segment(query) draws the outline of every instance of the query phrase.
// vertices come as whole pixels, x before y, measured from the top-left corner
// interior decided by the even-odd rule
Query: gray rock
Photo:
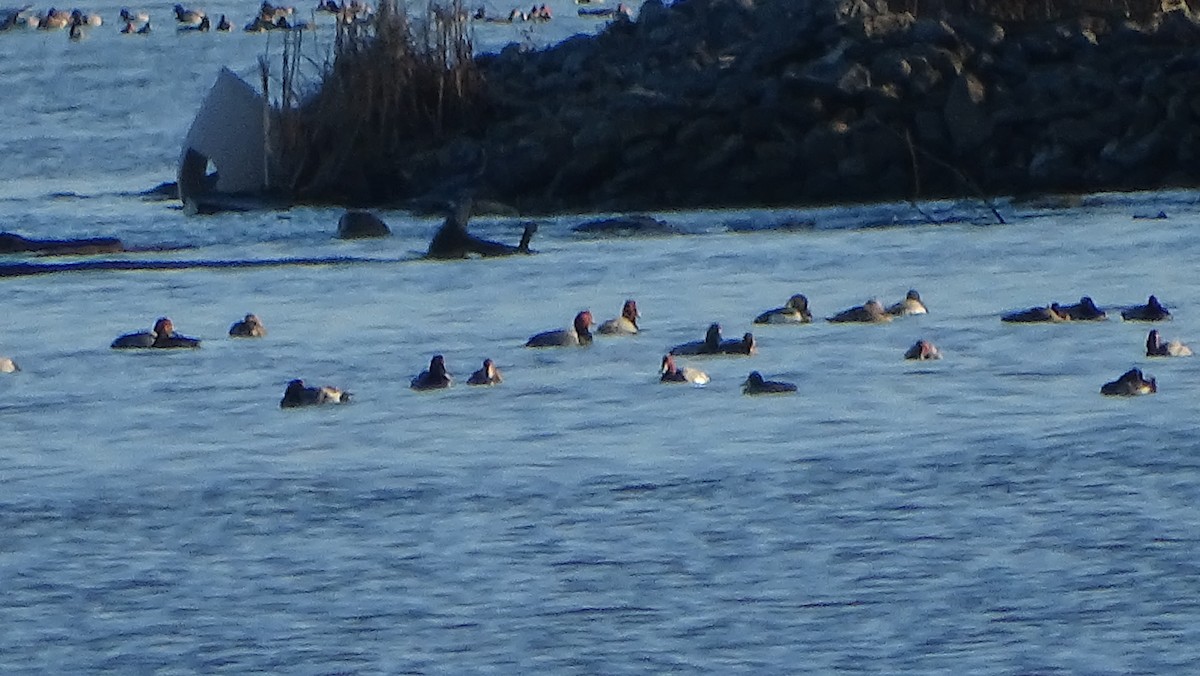
[[[967,74],[959,77],[951,87],[944,109],[944,116],[947,128],[958,151],[963,153],[970,152],[984,143],[992,132],[992,121],[985,109],[986,90],[982,82],[972,75]]]
[[[379,218],[370,212],[362,211],[346,211],[338,221],[337,238],[344,239],[379,238],[391,236],[391,232],[387,225]]]

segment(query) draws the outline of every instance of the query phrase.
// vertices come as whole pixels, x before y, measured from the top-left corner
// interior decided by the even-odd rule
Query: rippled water
[[[1089,294],[1109,310],[1157,294],[1177,315],[1164,334],[1200,343],[1200,290],[1194,282],[1196,193],[1091,196],[1066,208],[1003,204],[1006,226],[972,203],[930,205],[944,225],[929,225],[907,206],[658,214],[688,235],[659,239],[585,241],[569,232],[585,215],[544,220],[532,257],[447,263],[416,261],[437,221],[383,212],[397,236],[377,243],[332,240],[338,212],[329,208],[194,218],[131,193],[170,177],[179,142],[229,40],[252,62],[258,36],[154,36],[133,51],[113,31],[70,46],[63,34],[0,35],[8,123],[0,128],[0,225],[32,237],[115,235],[136,246],[187,246],[178,252],[127,255],[136,260],[346,257],[370,262],[256,269],[73,273],[4,279],[0,348],[25,370],[0,376],[0,670],[14,672],[719,673],[1181,673],[1200,660],[1197,546],[1197,359],[1144,359],[1145,326],[1119,322],[1046,326],[1002,325],[1001,312]],[[752,327],[751,317],[802,291],[820,317],[876,296],[889,303],[918,288],[932,312],[881,326]],[[759,356],[693,361],[714,377],[706,388],[658,385],[657,364],[667,346],[698,338],[713,320],[731,336],[755,330]],[[645,333],[576,350],[525,350],[522,341],[590,307],[600,320],[616,315],[627,296],[639,300]],[[460,382],[488,356],[505,371],[503,386],[416,394],[406,385],[439,352]],[[108,350],[115,335],[148,327],[161,314],[205,343],[199,351],[144,354]],[[291,377],[349,388],[357,400],[344,408],[281,411],[277,400]],[[1159,378],[1159,394],[1130,400],[1100,397],[1098,387],[1134,365]],[[800,385],[795,397],[744,398],[738,386],[751,368]],[[271,330],[261,342],[225,338],[228,324],[252,310]],[[934,340],[947,356],[935,364],[903,362],[901,352],[920,336]],[[481,218],[479,233],[515,242],[520,222]]]

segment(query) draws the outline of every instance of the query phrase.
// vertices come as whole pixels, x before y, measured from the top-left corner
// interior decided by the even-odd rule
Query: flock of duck
[[[85,29],[103,26],[104,21],[101,15],[76,9],[66,10],[53,7],[44,12],[34,11],[32,4],[19,7],[0,8],[0,32],[17,29],[29,29],[47,31],[67,30],[72,41],[82,39]],[[242,31],[256,33],[277,30],[308,30],[316,27],[313,22],[298,18],[296,9],[291,6],[276,5],[264,0],[257,14],[243,27]],[[176,4],[173,9],[177,32],[231,31],[234,25],[222,13],[214,24],[205,11]],[[346,24],[364,20],[372,14],[372,8],[367,3],[356,0],[319,0],[312,14],[327,14]],[[515,8],[505,16],[491,16],[482,7],[461,18],[493,23],[504,23],[548,21],[554,17],[547,4],[535,4],[527,11]],[[143,35],[153,32],[148,11],[122,8],[119,14],[119,33]],[[627,4],[619,3],[614,8],[590,6],[577,10],[580,17],[631,19],[633,12]],[[575,0],[579,4],[598,4],[605,0]]]
[[[754,335],[748,332],[738,339],[723,339],[718,322],[709,326],[703,339],[672,346],[660,361],[660,383],[708,384],[710,377],[698,367],[677,365],[676,357],[749,356],[758,353]],[[905,316],[929,313],[917,290],[910,290],[902,300],[886,308],[876,298],[826,318],[830,323],[883,323]],[[1102,321],[1108,315],[1086,296],[1074,305],[1054,303],[1002,315],[1001,321],[1012,323]],[[200,340],[177,333],[170,318],[160,317],[150,330],[119,335],[111,344],[112,349],[171,349],[200,347]],[[586,347],[593,342],[594,315],[588,310],[579,311],[569,327],[536,333],[523,344],[527,348]],[[334,386],[307,387],[302,379],[291,379],[280,402],[282,408],[348,403],[352,394]],[[814,321],[805,294],[795,294],[781,307],[762,312],[753,320],[754,324],[805,324]],[[1157,392],[1156,379],[1147,377],[1136,367],[1100,387],[1103,395],[1131,396]],[[635,299],[624,302],[620,315],[596,326],[597,334],[627,337],[638,334],[640,314]],[[441,354],[433,356],[428,367],[411,380],[410,387],[415,390],[447,389],[454,383]],[[792,393],[798,389],[794,383],[767,380],[759,371],[751,371],[741,387],[745,395]],[[1146,304],[1125,308],[1120,314],[1125,321],[1160,322],[1171,318],[1170,312],[1151,294]],[[1150,330],[1145,344],[1147,357],[1173,357],[1192,356],[1191,349],[1178,341],[1164,341],[1158,330]],[[259,317],[249,313],[231,326],[227,334],[234,338],[264,338],[268,332]],[[493,386],[503,382],[502,375],[490,357],[465,381],[472,386]],[[930,340],[920,339],[904,352],[905,360],[940,360],[941,352]],[[0,373],[12,373],[21,370],[11,358],[0,357]]]
[[[53,7],[44,12],[34,11],[32,4],[20,7],[0,8],[0,32],[17,29],[52,31],[67,29],[71,40],[82,39],[84,29],[103,26],[104,21],[101,15],[75,9],[70,11]],[[257,14],[242,28],[246,32],[263,32],[273,30],[307,30],[315,27],[312,22],[297,18],[297,10],[291,6],[276,5],[264,0]],[[221,14],[214,24],[205,11],[175,4],[173,10],[177,32],[232,31],[233,25],[225,15]],[[347,23],[367,18],[372,11],[370,6],[358,0],[343,1],[321,0],[314,10],[314,14],[330,14]],[[150,15],[147,11],[122,8],[119,13],[119,33],[144,35],[152,32]]]

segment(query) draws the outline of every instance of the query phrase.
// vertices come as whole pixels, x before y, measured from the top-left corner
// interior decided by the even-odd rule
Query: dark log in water
[[[133,271],[207,269],[234,269],[276,267],[336,265],[403,262],[398,260],[339,257],[324,257],[320,258],[300,258],[245,260],[168,260],[164,261],[118,260],[85,261],[69,263],[28,263],[0,264],[0,278],[15,277],[71,272],[104,271]]]
[[[462,200],[452,208],[451,212],[431,240],[426,257],[436,259],[463,259],[473,254],[485,257],[491,257],[533,253],[529,248],[530,242],[538,227],[535,223],[527,223],[519,244],[514,246],[480,238],[469,234],[466,226],[470,216],[473,204],[471,200]]]
[[[125,251],[123,244],[118,238],[95,238],[60,240],[51,240],[31,239],[9,232],[0,232],[0,253],[36,253],[46,255],[88,255],[102,253],[116,253]]]

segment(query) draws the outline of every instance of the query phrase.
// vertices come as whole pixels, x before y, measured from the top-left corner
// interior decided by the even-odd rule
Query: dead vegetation
[[[273,187],[300,201],[371,202],[403,190],[403,158],[422,149],[436,147],[451,135],[481,124],[486,108],[482,75],[474,61],[468,16],[461,0],[445,5],[429,5],[424,17],[413,17],[395,0],[386,0],[367,18],[339,19],[330,57],[320,69],[314,83],[301,76],[303,32],[291,32],[285,39],[277,92],[268,91],[270,81],[264,64],[262,86],[273,106],[271,133]]]

